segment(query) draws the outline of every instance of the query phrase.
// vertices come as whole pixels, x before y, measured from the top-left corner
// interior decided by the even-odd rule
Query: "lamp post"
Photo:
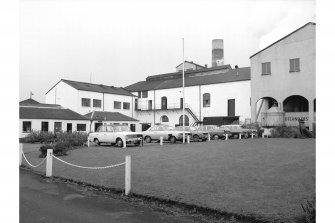
[[[184,38],[182,38],[183,57],[183,65],[182,78],[183,94],[183,103],[182,114],[183,126],[182,130],[183,128],[183,144],[185,144],[185,79],[184,75],[185,71],[185,65],[184,61],[185,63],[184,56]]]

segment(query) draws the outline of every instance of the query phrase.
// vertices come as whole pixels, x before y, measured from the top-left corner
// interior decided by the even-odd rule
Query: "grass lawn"
[[[202,142],[183,145],[179,144],[167,144],[163,146],[156,144],[146,144],[142,147],[131,147],[124,149],[110,146],[90,147],[71,151],[68,156],[59,157],[66,161],[85,166],[104,166],[124,162],[125,155],[132,155],[132,192],[162,198],[169,199],[239,214],[260,216],[269,220],[280,219],[286,222],[293,222],[296,217],[303,214],[300,204],[315,196],[315,139],[249,139],[247,140],[237,140]],[[124,188],[124,166],[102,170],[89,170],[70,167],[54,159],[53,164],[53,175],[77,180],[99,185],[116,188]],[[28,160],[35,164],[40,163],[39,152],[27,153]],[[45,164],[35,169],[45,173]],[[24,150],[29,145],[24,145]]]

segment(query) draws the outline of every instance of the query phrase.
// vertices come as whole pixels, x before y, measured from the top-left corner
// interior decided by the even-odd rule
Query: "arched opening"
[[[203,107],[210,107],[210,94],[208,93],[204,93],[203,96]]]
[[[162,124],[164,122],[169,122],[169,118],[165,115],[161,116],[161,120]]]
[[[189,119],[187,115],[185,115],[185,126],[189,126]],[[183,124],[183,116],[181,115],[179,119],[179,125],[182,126]]]
[[[283,108],[284,112],[307,112],[309,111],[308,106],[308,100],[305,98],[301,96],[297,95],[293,95],[286,98],[283,102]]]
[[[167,108],[167,96],[166,98],[165,96],[161,98],[161,108],[162,110],[166,110]]]
[[[274,106],[278,106],[278,101],[275,99],[271,97],[261,97],[256,103],[256,122],[261,122],[261,114],[262,112],[266,112],[269,109]]]

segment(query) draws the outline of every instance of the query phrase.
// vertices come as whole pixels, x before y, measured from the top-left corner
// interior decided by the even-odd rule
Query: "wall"
[[[72,123],[72,131],[77,131],[77,124],[86,124],[86,130],[85,132],[89,133],[89,125],[90,121],[86,120],[62,120],[44,119],[20,119],[19,124],[19,136],[20,138],[24,137],[30,133],[23,133],[22,131],[23,125],[23,121],[31,121],[31,129],[35,131],[40,131],[42,122],[49,122],[49,132],[53,132],[54,130],[54,122],[62,122],[62,131],[66,131],[67,129],[67,123]]]
[[[64,108],[68,108],[74,111],[78,111],[77,99],[78,97],[78,90],[77,90],[69,85],[61,81],[51,90],[46,94],[45,99],[45,103],[50,104],[58,104],[64,107]]]
[[[133,117],[133,101],[134,97],[129,96],[119,95],[105,94],[105,111],[118,112],[119,112],[130,117]],[[114,109],[114,101],[118,101],[122,102],[121,107],[121,109]],[[127,102],[130,103],[130,108],[129,110],[123,109],[123,102]]]
[[[299,95],[305,97],[309,102],[309,112],[310,110],[309,125],[314,121],[313,102],[316,96],[315,83],[315,61],[316,57],[315,40],[315,25],[309,25],[293,34],[260,53],[251,58],[251,87],[252,121],[255,121],[257,111],[256,106],[256,102],[263,97],[272,97],[278,101],[280,107],[282,106],[282,102],[288,97],[292,95]],[[289,72],[290,65],[288,59],[300,58],[300,72]],[[271,75],[261,75],[261,62],[271,62]]]

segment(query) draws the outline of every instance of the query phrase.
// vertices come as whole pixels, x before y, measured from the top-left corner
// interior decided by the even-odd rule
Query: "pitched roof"
[[[68,84],[69,85],[78,90],[88,91],[95,92],[112,94],[130,96],[135,96],[125,89],[112,86],[110,86],[99,84],[95,84],[83,82],[73,81],[69,80],[61,79],[58,83],[51,88],[46,94],[52,89],[61,81]]]
[[[226,72],[221,73],[217,74],[198,74],[186,77],[185,78],[185,86],[191,86],[204,85],[240,81],[250,80],[250,67],[245,67],[243,68],[231,69]],[[152,90],[165,89],[182,87],[182,79],[180,76],[179,78],[169,79],[163,79],[152,81],[141,81],[131,85],[127,86],[126,89],[132,92],[148,90]]]
[[[32,107],[49,107],[51,108],[58,107],[60,108],[61,106],[57,104],[49,104],[41,103],[33,99],[27,99],[25,100],[24,100],[20,102],[19,101],[19,106]]]
[[[293,34],[300,30],[309,25],[316,25],[316,23],[310,22],[306,24],[290,33],[277,41],[266,47],[256,53],[249,57],[249,59],[250,59],[256,55],[269,48],[279,42]]]
[[[55,108],[50,108],[30,107],[19,107],[19,118],[22,119],[46,119],[67,120],[88,120],[87,118],[69,109]]]
[[[95,111],[94,114],[93,120],[106,121],[139,121],[131,117],[125,115],[118,112],[111,112]],[[92,112],[89,113],[85,115],[86,118],[91,119],[92,113]]]
[[[206,67],[195,63],[192,61],[186,61],[185,59],[185,63],[188,63],[193,64],[197,66],[202,68],[206,68]],[[180,63],[180,64],[176,66],[176,68],[181,65],[184,63]]]

